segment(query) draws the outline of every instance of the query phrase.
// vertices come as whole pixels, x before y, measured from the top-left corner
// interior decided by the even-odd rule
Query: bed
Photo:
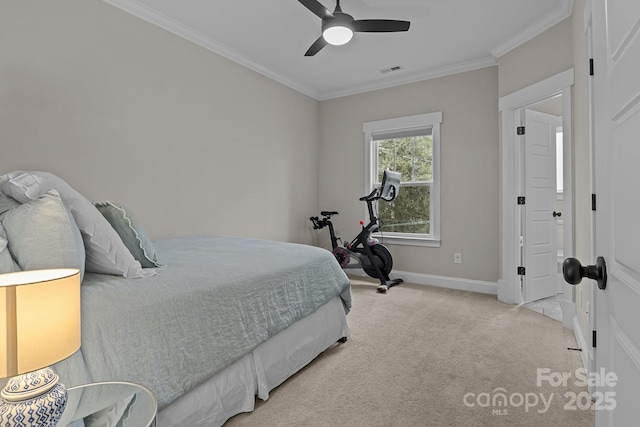
[[[306,245],[227,236],[194,236],[151,241],[130,211],[118,204],[109,202],[92,204],[60,178],[45,172],[15,171],[0,177],[0,271],[60,267],[78,267],[82,274],[82,344],[80,350],[54,366],[66,386],[102,381],[128,381],[141,384],[153,391],[159,401],[158,426],[217,426],[239,413],[253,410],[256,397],[266,400],[272,390],[328,348],[349,335],[346,317],[351,305],[349,280],[329,251]]]

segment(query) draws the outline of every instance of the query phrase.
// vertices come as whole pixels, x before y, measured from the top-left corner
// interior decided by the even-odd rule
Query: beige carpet
[[[405,284],[394,288],[386,295],[376,293],[375,283],[353,280],[353,309],[348,318],[352,333],[347,343],[333,346],[305,368],[272,392],[267,402],[258,401],[254,412],[233,417],[225,426],[544,426],[594,426],[594,411],[584,408],[589,404],[586,387],[578,387],[575,370],[582,367],[579,352],[566,349],[577,346],[572,332],[558,322],[521,307],[499,303],[495,296],[424,286]],[[548,378],[557,379],[563,372],[570,376],[564,385],[544,380],[538,385],[538,369],[546,370]],[[501,392],[507,402],[500,401]]]

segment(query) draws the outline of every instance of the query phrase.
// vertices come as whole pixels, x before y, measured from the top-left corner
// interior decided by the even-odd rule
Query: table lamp
[[[67,399],[66,389],[58,380],[58,376],[50,366],[70,356],[79,349],[81,341],[80,314],[80,273],[78,269],[64,269],[29,270],[0,275],[0,378],[11,377],[0,394],[0,426],[40,427],[55,426],[63,412]]]

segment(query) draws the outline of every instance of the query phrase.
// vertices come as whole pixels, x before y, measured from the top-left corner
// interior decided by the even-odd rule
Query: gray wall
[[[341,213],[335,220],[337,232],[344,237],[352,238],[359,230],[358,220],[364,219],[365,205],[357,199],[364,194],[364,160],[365,146],[362,124],[369,121],[439,111],[444,112],[441,128],[441,248],[436,248],[396,245],[388,245],[394,257],[394,269],[409,272],[496,282],[498,278],[498,105],[498,71],[496,66],[482,69],[405,85],[324,101],[320,105],[320,137],[319,208],[325,210],[336,210]],[[453,264],[454,252],[462,252],[462,264]],[[329,244],[327,235],[319,243],[325,246]]]
[[[498,59],[499,79],[499,97],[507,95],[573,67],[572,20],[568,18],[509,52]]]
[[[280,240],[310,242],[308,217],[317,210],[317,155],[319,102],[210,52],[98,0],[30,1],[3,1],[0,16],[0,174],[16,169],[47,170],[57,174],[93,201],[109,200],[127,205],[139,218],[153,238],[205,233],[255,236]]]

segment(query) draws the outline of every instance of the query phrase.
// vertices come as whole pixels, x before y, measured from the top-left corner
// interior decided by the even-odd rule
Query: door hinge
[[[524,277],[526,270],[524,266],[519,266],[517,269],[517,274]]]
[[[517,134],[518,135],[524,135],[525,133],[525,128],[524,126],[520,126],[516,128]]]
[[[589,74],[590,76],[594,76],[594,60],[595,59],[591,58],[589,60]]]
[[[596,341],[597,333],[594,329],[592,332],[592,347],[595,348],[596,348]]]
[[[525,205],[525,196],[518,196],[517,199],[517,204],[520,205]]]
[[[592,211],[596,211],[596,194],[592,194],[591,197],[591,209]]]

